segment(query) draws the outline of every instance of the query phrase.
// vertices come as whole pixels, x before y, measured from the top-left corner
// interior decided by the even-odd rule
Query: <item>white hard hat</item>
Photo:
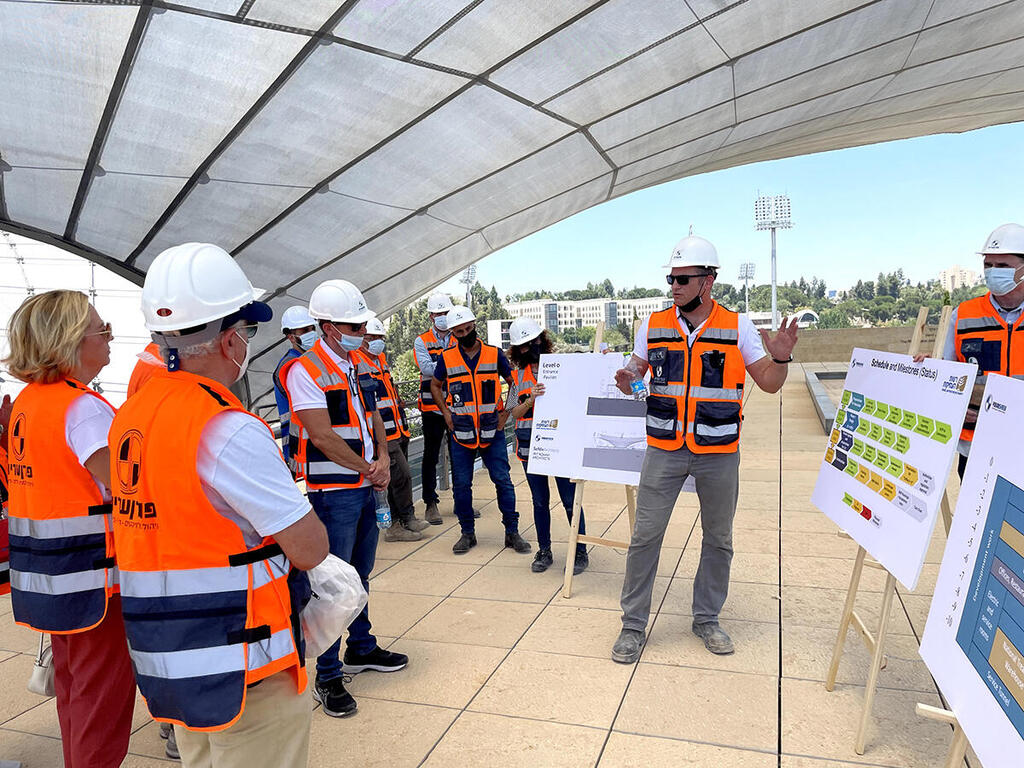
[[[996,228],[988,237],[984,246],[978,255],[1000,255],[1008,254],[1024,256],[1024,226],[1013,223],[1007,223]]]
[[[476,318],[474,314],[470,308],[465,306],[459,305],[452,308],[447,314],[447,319],[448,329],[451,330],[458,326],[475,320]]]
[[[539,337],[543,331],[542,327],[533,319],[525,317],[521,317],[514,320],[509,327],[509,332],[510,344],[515,345],[523,344]]]
[[[699,236],[689,235],[678,242],[674,248],[669,263],[664,266],[669,269],[680,267],[699,266],[704,267],[719,268],[720,264],[716,249],[711,242]]]
[[[320,284],[312,292],[309,304],[310,315],[317,320],[358,324],[366,322],[375,316],[373,312],[369,310],[362,294],[357,287],[348,281],[339,279],[331,279]]]
[[[454,307],[450,297],[446,294],[440,293],[434,293],[429,296],[427,300],[427,309],[429,313],[435,313],[448,312]]]
[[[382,321],[378,317],[374,317],[367,321],[367,325],[365,333],[368,335],[382,336],[386,335],[386,330]]]
[[[266,322],[272,318],[273,312],[267,304],[257,301],[257,294],[237,262],[223,248],[207,243],[187,243],[166,249],[158,255],[148,269],[142,292],[142,309],[147,329],[158,334],[192,328],[239,313],[237,318],[255,322]]]
[[[317,324],[306,307],[301,305],[294,305],[286,309],[282,315],[281,322],[282,331],[287,331],[314,326]]]

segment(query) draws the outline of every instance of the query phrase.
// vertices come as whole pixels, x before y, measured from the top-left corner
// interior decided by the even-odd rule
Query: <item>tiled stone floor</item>
[[[848,768],[855,765],[924,768],[942,764],[951,730],[914,715],[916,702],[940,704],[935,687],[917,652],[943,544],[940,525],[917,592],[901,595],[894,608],[888,665],[882,672],[866,754],[858,757],[852,747],[867,675],[868,654],[851,632],[835,692],[827,693],[823,685],[856,546],[836,535],[836,527],[812,507],[809,500],[825,438],[796,365],[783,396],[782,483],[779,487],[779,398],[754,390],[746,404],[732,590],[721,619],[738,646],[733,657],[713,657],[690,632],[690,595],[701,539],[695,496],[683,495],[669,527],[654,594],[650,639],[637,665],[612,663],[608,654],[619,629],[618,601],[625,553],[606,549],[593,550],[590,570],[576,578],[573,598],[563,599],[560,590],[568,529],[560,509],[554,513],[555,568],[539,576],[528,569],[532,557],[504,550],[493,490],[482,472],[476,480],[478,546],[463,558],[450,553],[457,534],[449,495],[441,502],[445,525],[429,529],[430,538],[411,544],[381,542],[370,597],[371,617],[382,644],[410,655],[409,668],[390,675],[369,672],[356,676],[349,688],[360,703],[356,717],[337,721],[314,711],[311,766],[474,766],[705,766],[717,768]],[[54,703],[25,691],[36,637],[12,624],[9,598],[0,602],[0,759],[22,760],[27,768],[49,768],[62,764]],[[586,489],[585,506],[590,532],[623,538],[627,533],[623,488],[591,482]],[[127,767],[167,767],[161,741],[140,700]],[[869,621],[877,621],[883,579],[868,570],[857,605]],[[532,540],[531,500],[521,468],[512,462],[524,535]]]

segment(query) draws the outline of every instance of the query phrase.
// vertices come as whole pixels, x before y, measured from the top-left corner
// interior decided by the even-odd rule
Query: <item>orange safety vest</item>
[[[235,395],[217,381],[182,371],[170,372],[157,370],[144,389],[125,403],[110,429],[114,532],[120,558],[122,611],[137,683],[154,720],[176,723],[197,731],[221,731],[236,722],[244,710],[247,686],[284,670],[292,672],[299,693],[305,689],[304,647],[299,617],[309,585],[302,572],[295,571],[277,543],[269,536],[256,546],[248,545],[238,525],[215,509],[204,492],[196,464],[202,432],[212,418],[227,412],[245,410]]]
[[[127,388],[127,397],[131,397],[159,370],[164,367],[160,347],[154,341],[146,346],[143,353],[144,357],[140,357],[134,367]]]
[[[0,595],[9,594],[10,590],[9,547],[7,514],[8,510],[8,482],[7,478],[8,466],[8,453],[0,446]]]
[[[990,294],[963,301],[957,308],[957,324],[954,334],[954,349],[957,361],[977,364],[979,374],[996,373],[1018,378],[1024,378],[1024,314],[1012,325],[1008,325],[992,304]],[[961,440],[972,441],[976,424],[964,424],[960,436]]]
[[[301,356],[288,361],[281,368],[280,378],[289,400],[289,409],[292,415],[291,429],[297,429],[297,464],[309,490],[328,490],[358,488],[366,484],[363,475],[352,469],[340,466],[327,457],[313,442],[301,422],[301,411],[295,411],[287,384],[288,373],[293,365],[302,365],[315,383],[325,392],[332,427],[354,452],[369,463],[374,457],[365,455],[364,430],[353,404],[353,398],[361,398],[368,428],[375,406],[372,396],[361,389],[354,375],[351,381],[330,357],[322,339],[318,339],[312,348]]]
[[[118,576],[115,564],[110,504],[105,503],[97,484],[67,444],[65,434],[66,413],[73,402],[83,395],[106,400],[77,380],[67,378],[51,384],[30,383],[15,399],[10,423],[9,514],[11,600],[16,623],[43,632],[69,635],[94,628],[105,619],[109,597],[117,591]]]
[[[522,417],[517,419],[515,424],[516,452],[518,458],[524,462],[528,460],[532,435],[533,415],[533,406]],[[517,399],[519,403],[524,402],[537,382],[531,364],[524,368],[514,369],[512,373],[517,390]]]
[[[443,350],[442,357],[446,368],[447,402],[452,415],[453,437],[459,444],[467,448],[487,447],[497,435],[498,414],[503,408],[501,401],[501,380],[498,373],[498,348],[481,342],[481,349],[475,370],[470,370],[460,349],[456,346]]]
[[[648,361],[651,369],[650,394],[647,400],[647,432],[649,445],[667,450],[677,450],[685,445],[692,453],[730,453],[738,450],[742,415],[742,399],[746,370],[738,345],[738,315],[713,301],[712,311],[701,330],[687,338],[682,329],[677,310],[674,306],[651,315],[648,328]]]
[[[400,399],[384,354],[373,355],[361,348],[352,354],[357,362],[357,372],[361,388],[366,389],[374,396],[385,430],[388,442],[410,436],[404,408],[399,406]]]
[[[456,347],[457,343],[453,334],[449,333],[447,347],[438,340],[433,327],[418,337],[424,344],[428,353],[435,364],[441,359],[442,354],[445,350]],[[418,408],[421,412],[439,412],[440,408],[434,401],[430,386],[433,378],[432,374],[428,376],[421,371],[420,376],[420,384],[418,404]]]

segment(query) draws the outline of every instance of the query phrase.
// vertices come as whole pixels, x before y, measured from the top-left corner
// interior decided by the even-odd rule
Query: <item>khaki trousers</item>
[[[296,694],[292,672],[284,671],[267,678],[248,690],[244,710],[238,721],[228,729],[212,732],[197,732],[174,726],[183,768],[257,768],[262,765],[278,768],[307,768],[312,708],[308,685],[303,694]]]

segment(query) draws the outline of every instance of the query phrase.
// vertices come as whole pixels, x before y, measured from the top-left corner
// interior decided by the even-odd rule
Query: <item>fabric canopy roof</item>
[[[494,250],[602,201],[670,180],[745,163],[938,132],[959,131],[1024,119],[1024,2],[1017,0],[350,0],[186,0],[179,2],[69,2],[0,0],[0,226],[60,245],[140,282],[156,254],[179,241],[212,241],[232,251],[255,285],[267,289],[276,311],[305,300],[320,280],[341,276],[356,283],[379,314],[386,315]],[[278,354],[263,354],[254,361],[256,395],[264,391]],[[269,328],[257,337],[257,351],[269,351],[282,337]]]

